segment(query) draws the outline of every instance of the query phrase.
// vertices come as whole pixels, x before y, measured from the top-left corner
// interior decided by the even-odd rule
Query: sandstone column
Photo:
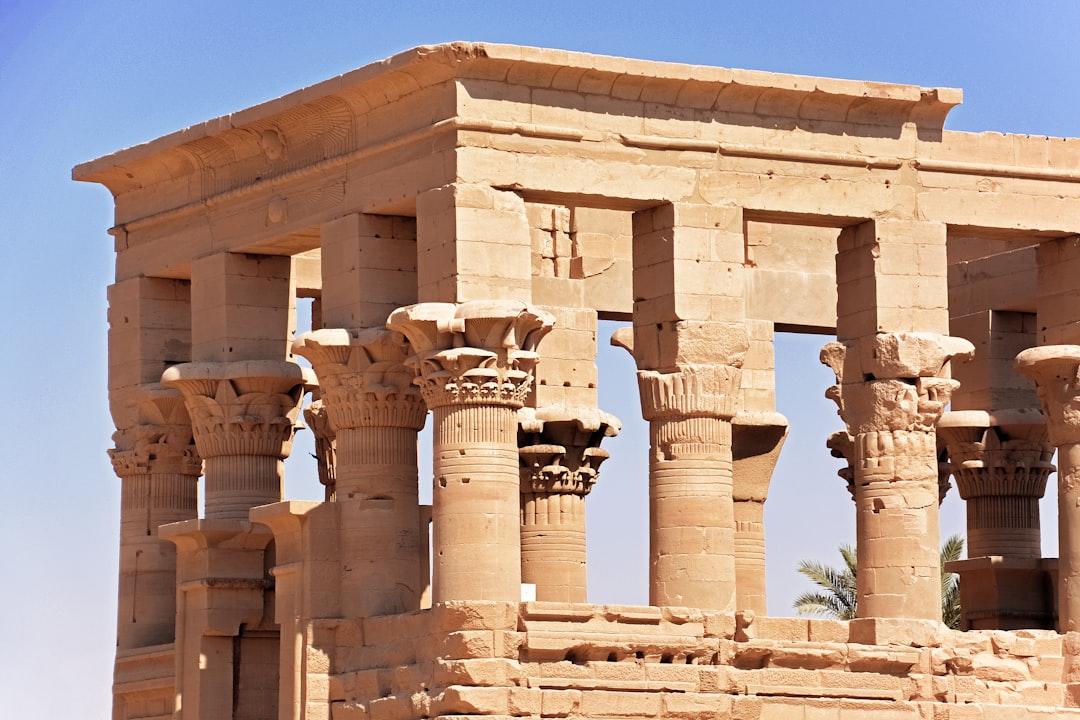
[[[403,365],[406,355],[403,337],[382,327],[361,330],[323,329],[302,335],[294,345],[295,352],[309,359],[319,377],[323,406],[336,437],[335,493],[341,516],[340,549],[342,560],[342,608],[347,618],[382,615],[418,609],[426,570],[420,566],[421,552],[416,435],[425,423],[427,408],[413,383],[414,373]]]
[[[282,497],[283,462],[290,452],[303,394],[314,382],[311,373],[292,363],[269,360],[254,360],[226,363],[191,363],[174,366],[163,373],[162,382],[183,392],[191,419],[195,442],[205,462],[205,518],[247,521],[249,508],[280,501]]]
[[[774,328],[771,321],[748,319],[745,324],[748,331],[748,349],[743,362],[740,412],[732,419],[733,495],[733,512],[735,525],[736,609],[749,610],[760,616],[767,615],[766,572],[764,509],[773,472],[787,436],[789,423],[785,417],[775,411],[775,375]]]
[[[159,525],[194,518],[197,513],[197,480],[201,472],[201,460],[193,444],[190,422],[178,392],[160,386],[161,371],[170,364],[190,360],[191,344],[190,284],[185,280],[141,277],[118,281],[108,289],[110,411],[117,430],[113,436],[115,448],[110,451],[114,469],[121,480],[120,570],[117,648],[122,651],[172,642],[175,636],[176,590],[176,547],[158,536]],[[118,686],[130,680],[124,673],[141,663],[130,658],[116,669]]]
[[[176,605],[176,548],[158,537],[159,525],[191,519],[197,516],[197,482],[202,470],[202,463],[193,441],[191,426],[181,396],[173,390],[145,386],[145,400],[139,404],[140,424],[116,434],[117,448],[110,451],[114,469],[122,481],[120,532],[120,581],[117,646],[120,650],[164,644],[174,641]]]
[[[1080,505],[1080,345],[1049,345],[1026,350],[1017,355],[1016,366],[1018,371],[1034,380],[1046,420],[1050,443],[1057,448],[1059,471],[1058,500],[1059,515],[1058,522],[1059,556],[1058,565],[1058,629],[1062,632],[1080,631],[1080,519],[1076,510]]]
[[[643,417],[650,422],[650,603],[720,610],[734,609],[736,588],[732,464],[732,421],[740,405],[741,367],[750,343],[745,322],[743,267],[745,258],[743,214],[740,208],[669,203],[633,214],[633,264],[634,324],[632,332],[620,330],[611,341],[630,350],[635,358]]]
[[[733,503],[736,591],[736,608],[742,610],[750,610],[761,616],[767,615],[766,572],[764,509],[772,474],[788,432],[788,424],[783,415],[775,412],[741,412],[732,419]]]
[[[594,408],[546,407],[539,410],[524,407],[519,413],[520,429],[518,438],[521,461],[521,554],[522,582],[536,585],[536,600],[587,603],[585,498],[596,481],[600,465],[610,454],[598,446],[604,437],[615,436],[620,426],[615,418]]]
[[[515,301],[474,301],[456,305],[448,303],[423,303],[394,311],[386,325],[407,335],[414,354],[408,361],[416,368],[420,388],[434,421],[433,559],[434,563],[432,602],[463,599],[519,601],[521,576],[520,537],[520,489],[516,414],[529,392],[537,359],[536,345],[553,324],[550,316]]]
[[[974,348],[965,340],[926,333],[880,333],[861,343],[831,343],[822,350],[822,361],[834,370],[838,382],[827,393],[835,402],[853,440],[853,474],[855,492],[858,559],[857,573],[859,618],[899,618],[941,621],[938,506],[939,502],[939,481],[935,426],[957,382],[939,377],[946,363],[956,357],[969,356]]]

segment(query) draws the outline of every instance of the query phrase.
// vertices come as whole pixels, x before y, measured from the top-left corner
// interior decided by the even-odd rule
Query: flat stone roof
[[[924,88],[912,85],[846,80],[623,58],[559,50],[473,42],[454,42],[415,48],[286,95],[78,165],[72,171],[73,180],[104,183],[115,195],[143,185],[138,176],[148,161],[156,167],[149,176],[160,179],[161,163],[170,164],[165,155],[182,146],[257,122],[265,122],[293,108],[334,96],[349,98],[352,103],[377,108],[421,88],[452,80],[481,80],[613,97],[618,99],[690,108],[694,110],[787,116],[808,119],[825,118],[867,125],[897,125],[915,121],[920,128],[940,130],[950,109],[962,101],[962,90],[951,88]]]

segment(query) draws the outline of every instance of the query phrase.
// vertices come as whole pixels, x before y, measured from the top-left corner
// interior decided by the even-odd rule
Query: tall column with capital
[[[749,346],[743,286],[745,252],[743,214],[740,208],[668,203],[633,214],[634,327],[617,332],[611,341],[629,350],[635,359],[643,417],[650,422],[650,604],[733,610],[736,603],[735,531],[732,470],[732,419],[740,408],[741,367]]]
[[[344,569],[341,580],[343,613],[348,617],[381,615],[418,609],[426,570],[420,566],[421,551],[416,436],[425,423],[427,408],[413,382],[414,372],[404,366],[406,351],[403,337],[382,327],[359,330],[323,329],[302,335],[294,345],[295,352],[309,359],[318,376],[327,419],[336,436],[335,495],[340,508],[340,551]]]
[[[190,422],[179,394],[158,384],[165,366],[190,359],[190,284],[182,280],[140,277],[117,282],[109,288],[109,397],[111,413],[117,429],[113,436],[115,448],[109,451],[115,472],[121,479],[120,575],[118,599],[117,649],[123,651],[173,642],[176,607],[176,547],[158,536],[159,525],[194,518],[197,513],[197,481],[202,471],[200,458],[193,443]],[[126,681],[118,664],[118,682]]]
[[[139,405],[140,424],[116,433],[117,447],[109,452],[116,473],[122,479],[120,533],[120,587],[118,609],[117,647],[122,650],[169,643],[174,640],[176,605],[176,548],[158,537],[159,525],[191,519],[197,516],[197,481],[202,472],[202,463],[193,441],[190,421],[179,393],[164,388],[145,386],[145,399]]]
[[[826,394],[837,403],[852,440],[858,559],[857,575],[858,613],[859,618],[899,618],[941,621],[938,505],[939,501],[939,480],[935,425],[958,383],[938,376],[952,358],[970,356],[974,349],[966,340],[927,333],[881,333],[860,342],[831,343],[822,350],[822,361],[834,370],[838,382]]]
[[[408,362],[416,368],[422,395],[433,416],[433,602],[460,600],[520,600],[521,565],[520,548],[520,488],[516,414],[529,393],[538,356],[535,347],[552,326],[552,317],[516,301],[472,301],[457,305],[449,303],[422,303],[394,311],[386,326],[407,336],[413,353]]]
[[[732,419],[733,509],[735,529],[736,607],[741,610],[750,610],[761,616],[767,615],[766,572],[766,537],[764,521],[764,509],[773,472],[786,439],[789,424],[786,418],[775,411],[775,386],[774,327],[771,321],[747,320],[749,346],[743,364],[740,412]]]
[[[1058,502],[1059,513],[1058,522],[1058,629],[1062,632],[1080,632],[1080,519],[1075,510],[1080,506],[1080,345],[1048,345],[1023,351],[1016,358],[1017,371],[1034,380],[1046,420],[1050,443],[1057,449],[1059,469]]]
[[[522,582],[536,585],[536,599],[542,601],[587,603],[585,498],[598,478],[599,466],[610,454],[599,446],[603,438],[615,435],[620,426],[616,418],[595,408],[555,407],[537,409],[525,408],[519,412],[520,427],[518,440],[521,459],[521,552]]]

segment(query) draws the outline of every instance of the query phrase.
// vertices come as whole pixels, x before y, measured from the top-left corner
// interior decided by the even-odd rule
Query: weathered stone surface
[[[165,716],[401,720],[436,717],[1009,720],[1080,715],[1080,534],[1074,517],[1080,494],[1080,256],[1080,141],[944,131],[958,91],[656,63],[509,46],[454,43],[417,49],[293,95],[76,167],[75,179],[106,184],[116,200],[117,278],[109,293],[109,404],[117,429],[112,460],[123,487],[115,720]],[[838,379],[829,392],[846,427],[828,441],[857,504],[858,620],[766,617],[763,505],[788,422],[775,413],[773,334],[778,327],[837,336],[821,354]],[[600,317],[633,322],[611,339],[634,355],[643,417],[650,423],[650,607],[587,605],[584,506],[619,421],[597,409],[596,331]],[[996,627],[957,633],[940,625],[937,509],[952,474],[968,510],[970,559],[960,562],[966,627]],[[320,393],[308,409],[326,503],[281,502],[282,471],[307,389]],[[1059,458],[1060,560],[1040,557],[1037,508],[1055,447]],[[418,505],[416,436],[432,412],[434,507]],[[312,298],[312,332],[295,341],[297,297]],[[205,518],[197,519],[196,484],[205,464]],[[291,351],[310,359],[317,379],[291,362]]]

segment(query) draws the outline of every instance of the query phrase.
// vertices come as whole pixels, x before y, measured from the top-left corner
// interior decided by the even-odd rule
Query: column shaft
[[[650,423],[652,449],[650,462],[650,604],[700,607],[710,609],[725,609],[733,606],[735,588],[734,523],[732,494],[731,423],[720,418],[692,417],[676,419],[657,418]]]
[[[250,508],[277,502],[282,499],[284,465],[282,460],[276,457],[263,455],[237,455],[205,458],[206,477],[205,498],[205,515],[206,519],[247,520]]]
[[[121,649],[144,647],[172,642],[174,638],[176,605],[176,549],[173,544],[159,539],[157,529],[160,525],[196,518],[197,475],[177,473],[146,473],[122,478],[120,532],[120,587],[118,609],[117,646]]]
[[[924,432],[883,431],[858,434],[855,439],[856,461],[855,465],[858,605],[858,617],[941,619],[941,594],[939,536],[938,476],[935,436]]]
[[[437,407],[433,409],[434,433],[433,544],[434,548],[433,603],[456,599],[515,600],[520,597],[521,570],[520,557],[520,488],[516,434],[516,412],[514,407],[476,404]]]
[[[536,600],[559,602],[587,602],[585,497],[572,493],[522,493],[521,500],[521,554],[522,582],[536,585]]]
[[[337,432],[337,500],[341,509],[340,549],[345,566],[342,578],[342,607],[346,617],[384,615],[419,608],[420,554],[418,480],[415,429],[400,427],[357,427],[343,429]]]

